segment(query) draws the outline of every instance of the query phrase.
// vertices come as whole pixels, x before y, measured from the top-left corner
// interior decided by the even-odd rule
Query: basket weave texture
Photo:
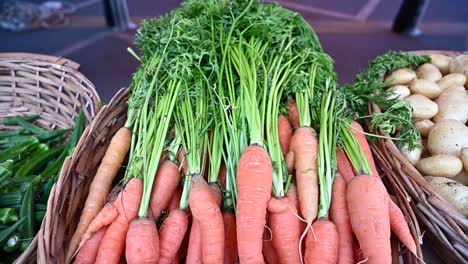
[[[105,153],[114,134],[125,124],[127,112],[127,102],[129,93],[129,89],[121,89],[113,98],[108,105],[103,106],[92,122],[85,130],[72,156],[67,158],[64,163],[58,183],[54,187],[49,198],[47,212],[37,237],[37,263],[46,263],[50,264],[57,263],[65,263],[66,251],[70,240],[78,224],[84,204],[88,195],[90,185],[94,177],[98,167]],[[123,173],[124,168],[120,169]]]
[[[98,112],[100,100],[92,83],[78,71],[78,64],[69,60],[50,56],[22,53],[2,53],[0,57],[0,123],[6,117],[22,115],[40,115],[37,124],[47,129],[57,129],[70,128],[74,126],[74,121],[82,108],[86,118],[89,121]],[[0,125],[0,129],[6,128]]]
[[[421,243],[423,239],[430,242],[432,247],[445,263],[468,263],[468,219],[456,210],[441,196],[433,189],[419,172],[400,152],[392,140],[386,139],[381,139],[371,146],[377,166],[380,170],[385,181],[387,188],[396,196],[398,205],[402,210],[410,227],[412,233]],[[420,55],[441,54],[454,57],[460,54],[460,52],[430,51],[416,51],[411,53]],[[404,263],[418,263],[421,261],[415,258],[407,256]],[[381,111],[376,105],[370,104],[369,109],[371,114]],[[381,131],[372,131],[375,133],[385,136]],[[421,252],[419,245],[417,250]]]
[[[75,119],[82,109],[85,115],[85,123],[89,124],[99,110],[100,99],[93,84],[78,71],[79,64],[67,59],[44,55],[25,53],[0,53],[0,130],[12,129],[16,127],[6,127],[2,125],[4,119],[13,116],[21,116],[38,115],[37,125],[49,129],[58,129],[73,128],[75,124]],[[38,236],[36,236],[28,249],[17,259],[15,263],[36,263],[36,253],[38,242]]]

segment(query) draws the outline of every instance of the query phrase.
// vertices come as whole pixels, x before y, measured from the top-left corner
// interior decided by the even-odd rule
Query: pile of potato
[[[467,125],[468,115],[468,53],[454,58],[442,55],[431,55],[432,62],[424,64],[416,69],[402,68],[389,73],[386,77],[385,81],[391,81],[392,86],[387,89],[393,92],[396,98],[407,101],[413,110],[413,124],[420,132],[422,139],[422,147],[414,150],[402,149],[403,154],[420,172],[435,189],[468,218],[468,129]]]

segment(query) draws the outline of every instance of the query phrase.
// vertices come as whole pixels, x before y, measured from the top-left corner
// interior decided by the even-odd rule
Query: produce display
[[[416,68],[401,68],[389,73],[385,80],[389,82],[390,87],[386,89],[391,92],[400,100],[406,100],[412,109],[414,127],[419,130],[422,139],[419,146],[412,148],[402,147],[402,153],[419,171],[440,194],[466,217],[468,217],[468,137],[468,93],[466,89],[468,85],[467,79],[468,75],[468,55],[460,55],[454,58],[442,55],[431,55],[431,61],[423,64]]]
[[[265,4],[260,1],[203,1],[186,1],[180,8],[161,18],[144,21],[138,32],[136,41],[139,52],[128,50],[141,64],[133,76],[126,123],[113,137],[91,184],[78,226],[67,246],[67,262],[82,263],[119,263],[123,258],[128,263],[278,263],[392,263],[391,232],[401,241],[402,250],[418,257],[416,239],[412,236],[403,213],[388,194],[376,168],[365,132],[357,121],[364,116],[361,111],[377,88],[357,89],[359,85],[342,88],[338,87],[331,57],[324,52],[315,32],[301,16],[276,4]],[[399,101],[385,92],[379,100],[395,103]],[[426,61],[430,58],[397,53],[409,59]],[[411,121],[412,112],[408,104],[400,104]],[[395,117],[391,111],[380,114],[382,120]],[[376,82],[381,76],[365,76],[367,83]],[[122,168],[125,172],[123,180],[115,179]],[[405,128],[417,132],[411,124]],[[415,138],[402,136],[405,142]]]
[[[0,131],[0,253],[6,258],[1,261],[11,262],[28,247],[40,226],[46,212],[48,198],[53,185],[57,182],[61,167],[66,157],[71,155],[84,129],[84,115],[80,115],[76,122],[75,130],[65,129],[49,131],[34,124],[39,116],[12,117],[5,119],[3,124],[8,130]]]

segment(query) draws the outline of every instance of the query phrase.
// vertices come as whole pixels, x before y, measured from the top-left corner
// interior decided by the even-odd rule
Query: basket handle
[[[78,70],[80,66],[81,65],[71,60],[65,58],[48,55],[41,54],[27,53],[0,53],[0,60],[5,59],[35,60],[39,61],[43,61],[52,63],[57,64],[62,66],[66,66],[75,70]]]

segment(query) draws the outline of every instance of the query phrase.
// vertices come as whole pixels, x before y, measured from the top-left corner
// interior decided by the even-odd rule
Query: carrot
[[[226,190],[226,185],[227,169],[225,164],[223,162],[220,167],[219,175],[219,179],[218,179],[222,189],[225,190]]]
[[[160,164],[153,186],[150,205],[151,210],[154,218],[157,219],[161,216],[162,211],[167,207],[180,181],[180,173],[177,165],[169,160],[165,160]]]
[[[302,127],[297,129],[296,129],[291,141],[290,151],[288,154],[289,160],[293,162],[296,172],[297,190],[300,203],[301,213],[307,223],[311,224],[312,222],[317,216],[319,193],[318,186],[317,163],[318,142],[316,133],[311,127]]]
[[[297,211],[295,205],[295,201],[292,201],[287,197],[278,198],[272,197],[268,205],[269,226],[272,233],[272,244],[278,256],[279,263],[301,263],[301,257],[299,253],[301,230],[301,222],[297,216]]]
[[[165,220],[162,226],[161,225],[159,236],[160,234],[159,264],[170,264],[174,260],[184,238],[188,225],[188,216],[183,210],[177,209],[172,211],[171,211],[169,215]]]
[[[238,199],[237,202],[237,238],[239,258],[241,263],[263,263],[262,248],[262,236],[265,223],[265,219],[267,204],[271,196],[272,186],[272,176],[273,170],[271,161],[269,156],[265,149],[259,146],[251,145],[246,149],[242,155],[238,165],[237,178]]]
[[[339,241],[338,254],[338,264],[354,263],[353,248],[353,234],[349,217],[346,201],[346,183],[341,175],[338,173],[335,177],[333,186],[332,199],[330,211],[330,219],[335,225],[337,229]]]
[[[118,212],[117,208],[111,203],[109,203],[101,209],[101,210],[96,217],[90,224],[85,234],[84,234],[81,242],[80,245],[84,243],[89,239],[90,239],[93,234],[104,227],[109,225],[117,218],[119,213]],[[120,194],[118,198],[116,201],[121,199],[121,198]]]
[[[292,102],[289,103],[289,119],[291,122],[292,128],[295,129],[299,128],[300,126],[300,121],[298,109],[296,103],[292,101]]]
[[[223,211],[223,217],[225,236],[225,241],[224,260],[224,264],[233,264],[237,263],[238,258],[237,241],[236,222],[236,218],[234,212],[230,210]]]
[[[337,263],[338,257],[338,247],[339,241],[338,234],[336,226],[332,222],[327,219],[320,219],[315,221],[312,227],[313,233],[312,231],[308,233],[306,243],[306,250],[304,258],[304,262],[308,264],[309,263],[333,264]]]
[[[384,186],[379,178],[366,175],[361,175],[353,178],[348,185],[347,194],[347,201],[351,225],[354,232],[359,242],[360,247],[363,253],[364,257],[368,259],[368,263],[391,263],[390,230],[389,214],[388,199],[388,195]]]
[[[202,244],[201,229],[200,225],[197,220],[196,222],[195,219],[192,223],[191,228],[189,241],[187,253],[187,258],[186,262],[187,264],[196,263],[202,263]]]
[[[338,171],[339,171],[341,175],[343,180],[348,184],[355,175],[352,164],[350,162],[345,152],[341,148],[337,148],[336,153],[337,165]]]
[[[190,189],[189,201],[190,207],[194,217],[195,223],[200,224],[201,234],[201,246],[203,263],[222,263],[224,260],[224,228],[222,214],[219,206],[221,198],[217,198],[207,183],[199,174],[192,176],[192,181]]]
[[[300,210],[300,202],[298,198],[297,189],[297,188],[294,182],[290,186],[288,191],[286,195],[294,206],[295,206],[296,210],[294,211],[299,212]],[[302,221],[300,221],[300,234],[304,234],[305,231],[307,227],[307,224]],[[301,251],[302,254],[299,255],[303,255],[305,248],[305,243],[300,243],[302,244]]]
[[[354,259],[354,263],[364,263],[365,259],[363,255],[362,250],[360,248],[359,243],[354,235],[353,236],[353,249]]]
[[[117,200],[118,202],[114,204],[119,212],[118,216],[108,228],[102,240],[95,263],[118,263],[124,251],[126,235],[131,221],[132,221],[137,217],[143,190],[143,183],[141,179],[133,178],[128,183],[122,193],[120,194],[121,198]]]
[[[83,234],[85,233],[88,227],[104,205],[107,197],[111,188],[112,183],[124,160],[129,150],[131,142],[131,131],[125,127],[121,127],[112,138],[104,156],[89,189],[89,193],[87,198],[77,227],[70,241],[67,251],[66,262],[68,263],[77,249],[82,239]]]
[[[150,263],[156,264],[159,259],[159,239],[157,230],[155,222],[151,219],[147,218],[138,218],[131,222],[127,235],[126,240],[126,251],[125,249],[126,260],[128,264],[136,264],[143,263],[152,264]]]
[[[179,186],[178,186],[173,194],[169,204],[166,209],[167,212],[171,212],[171,211],[176,209],[179,207],[180,199],[181,201],[182,192],[182,188]]]
[[[412,236],[405,218],[399,207],[394,203],[394,201],[388,198],[389,203],[388,204],[389,209],[390,225],[392,231],[398,238],[413,254],[417,255],[416,245],[414,240]],[[373,173],[376,178],[381,179],[378,173],[371,151],[370,147],[364,134],[363,133],[363,129],[358,122],[353,121],[352,123],[353,129],[352,130],[362,149],[368,161]]]
[[[272,244],[272,239],[270,234],[268,230],[266,228],[263,234],[263,239],[262,250],[265,260],[266,264],[278,264],[280,263],[278,259],[278,257],[274,248]]]
[[[278,127],[279,141],[283,155],[285,155],[286,156],[289,151],[289,148],[292,135],[292,129],[288,119],[284,116],[279,114],[278,119]]]
[[[417,255],[417,251],[415,242],[412,236],[410,231],[406,220],[400,208],[389,198],[389,208],[390,224],[392,232],[396,235],[401,242],[415,255]]]
[[[90,239],[87,240],[81,247],[75,259],[74,263],[77,264],[94,264],[96,259],[97,254],[99,249],[99,246],[104,236],[108,226],[104,226],[96,232],[91,235]]]

